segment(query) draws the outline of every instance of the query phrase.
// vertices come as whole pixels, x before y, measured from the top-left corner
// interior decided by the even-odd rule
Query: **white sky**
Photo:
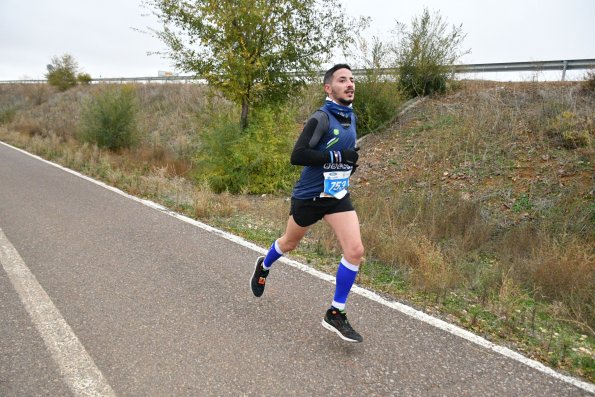
[[[154,55],[148,57],[147,52],[163,49],[163,45],[155,38],[132,29],[156,26],[153,18],[141,16],[148,11],[140,7],[140,0],[0,0],[0,80],[43,78],[52,57],[68,53],[76,59],[81,69],[94,77],[135,77],[156,76],[159,70],[172,70],[169,61]],[[595,58],[595,0],[407,0],[344,0],[345,12],[352,16],[371,16],[372,22],[367,34],[388,38],[390,30],[394,28],[396,20],[409,24],[412,18],[421,14],[424,6],[439,13],[450,25],[462,25],[462,31],[467,34],[463,46],[472,52],[461,59],[461,63],[487,63]]]

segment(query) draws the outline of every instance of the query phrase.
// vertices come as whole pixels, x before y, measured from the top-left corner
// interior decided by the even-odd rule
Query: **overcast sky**
[[[151,36],[137,32],[133,28],[157,27],[155,22],[140,5],[140,0],[0,0],[0,80],[43,78],[52,57],[68,53],[77,60],[81,69],[94,77],[127,77],[156,76],[159,70],[173,71],[169,62],[155,55],[149,56],[147,52],[163,49],[163,45]],[[368,16],[372,18],[367,34],[388,38],[397,21],[409,24],[412,18],[421,14],[425,7],[440,14],[450,25],[462,25],[463,32],[467,34],[463,46],[472,52],[460,60],[462,64],[595,58],[595,0],[422,0],[418,1],[386,0],[344,0],[345,12],[351,16]]]

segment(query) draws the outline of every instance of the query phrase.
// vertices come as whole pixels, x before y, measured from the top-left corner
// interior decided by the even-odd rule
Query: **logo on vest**
[[[347,171],[345,170],[350,170],[353,168],[349,165],[340,163],[325,163],[323,167],[324,170],[340,170]]]

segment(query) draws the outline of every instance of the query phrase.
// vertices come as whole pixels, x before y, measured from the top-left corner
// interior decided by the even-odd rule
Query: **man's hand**
[[[355,147],[354,149],[346,149],[339,151],[333,151],[329,152],[331,161],[331,163],[341,163],[346,164],[351,166],[355,166],[359,157],[358,153],[359,147]]]
[[[341,162],[349,165],[354,166],[357,162],[359,155],[357,152],[358,148],[354,149],[346,149],[341,151]]]

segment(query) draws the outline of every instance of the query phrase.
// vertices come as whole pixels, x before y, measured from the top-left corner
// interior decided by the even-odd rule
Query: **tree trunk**
[[[242,110],[241,115],[240,126],[242,131],[246,129],[248,125],[248,119],[249,105],[248,100],[246,97],[242,99]]]

